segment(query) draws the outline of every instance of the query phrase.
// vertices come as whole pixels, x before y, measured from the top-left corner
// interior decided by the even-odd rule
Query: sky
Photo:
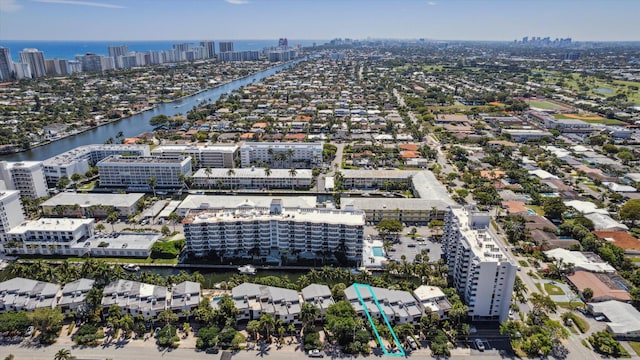
[[[0,40],[192,40],[205,39],[222,40],[290,38],[295,39],[331,39],[335,38],[372,39],[496,40],[509,41],[527,36],[559,38],[569,37],[579,41],[632,41],[640,39],[640,0],[0,0]]]

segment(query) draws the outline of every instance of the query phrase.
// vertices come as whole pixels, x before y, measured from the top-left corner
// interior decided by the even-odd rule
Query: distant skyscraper
[[[200,46],[204,48],[204,54],[205,58],[211,58],[215,57],[215,42],[213,41],[200,41]]]
[[[33,48],[26,48],[21,52],[19,52],[20,59],[22,63],[30,64],[29,65],[31,72],[31,77],[35,78],[40,77],[46,76],[46,69],[44,56],[43,52]]]
[[[233,52],[234,50],[233,42],[227,41],[220,41],[219,43],[219,47],[220,53],[229,52]]]
[[[115,59],[119,56],[123,56],[127,55],[129,51],[127,46],[125,45],[122,45],[118,46],[108,46],[108,50],[109,56],[114,58]]]
[[[182,43],[180,44],[173,44],[173,49],[178,51],[181,52],[185,52],[189,50],[189,44],[187,43]]]
[[[102,61],[103,56],[90,53],[85,54],[87,55],[81,56],[76,56],[76,59],[81,62],[82,66],[82,71],[87,72],[99,72],[103,71],[103,59]]]
[[[280,37],[278,46],[281,47],[288,47],[288,39],[286,38],[281,38]]]
[[[7,80],[11,79],[14,71],[9,48],[0,47],[0,80]]]

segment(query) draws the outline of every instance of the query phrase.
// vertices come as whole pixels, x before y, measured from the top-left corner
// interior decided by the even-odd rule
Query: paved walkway
[[[569,286],[569,285],[551,280],[542,279],[538,281],[544,288],[544,284],[546,283],[554,285],[560,288],[564,293],[564,295],[553,295],[549,294],[549,296],[554,302],[558,303],[562,303],[577,302],[579,299],[578,295],[575,294]],[[544,293],[547,293],[546,289]]]

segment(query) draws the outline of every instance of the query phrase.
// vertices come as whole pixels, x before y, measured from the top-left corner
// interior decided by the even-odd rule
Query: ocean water
[[[56,58],[63,59],[74,59],[75,55],[83,55],[89,52],[101,55],[108,55],[107,47],[113,45],[118,46],[123,45],[127,45],[129,50],[138,52],[167,50],[172,49],[173,44],[191,43],[195,46],[199,45],[200,40],[178,40],[156,41],[32,41],[10,40],[0,40],[0,46],[6,47],[10,49],[12,59],[16,62],[20,61],[18,53],[25,48],[35,48],[44,52],[45,58],[50,59]],[[278,45],[278,39],[271,40],[233,40],[235,51],[257,50]],[[324,44],[328,40],[298,40],[288,39],[289,47],[299,45],[303,47]],[[216,52],[218,52],[218,40],[214,40],[216,43]]]

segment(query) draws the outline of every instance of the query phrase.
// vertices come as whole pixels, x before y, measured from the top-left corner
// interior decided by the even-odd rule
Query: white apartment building
[[[189,177],[192,173],[191,157],[168,158],[154,157],[124,157],[117,155],[113,155],[98,162],[97,166],[99,170],[100,178],[100,185],[106,187],[125,187],[132,190],[150,190],[149,179],[154,178],[156,181],[156,188],[181,188],[183,184],[180,179],[180,175]]]
[[[246,142],[241,145],[240,152],[241,166],[244,168],[266,164],[272,169],[281,168],[289,169],[294,166],[297,169],[310,169],[322,166],[322,156],[323,144],[320,142],[298,143],[260,142]]]
[[[195,256],[204,256],[211,252],[224,256],[248,254],[250,250],[257,251],[262,255],[266,254],[277,258],[284,253],[309,257],[317,257],[323,252],[343,252],[349,260],[359,260],[362,256],[365,218],[364,212],[350,208],[342,210],[314,208],[286,207],[284,203],[289,199],[272,199],[269,206],[258,206],[249,200],[224,208],[189,213],[183,221],[187,251]]]
[[[301,300],[299,294],[294,290],[268,286],[251,283],[244,283],[237,286],[232,289],[232,298],[237,309],[238,313],[236,317],[238,321],[255,320],[259,319],[262,314],[269,314],[273,316],[275,320],[280,320],[287,324],[300,324]],[[217,303],[213,303],[214,308],[217,307]]]
[[[75,217],[106,218],[112,211],[117,211],[122,218],[127,217],[128,215],[136,213],[138,204],[145,195],[141,193],[114,194],[110,193],[86,193],[62,192],[42,203],[41,206],[44,216],[61,217]]]
[[[450,207],[445,217],[445,226],[443,238],[443,253],[446,254],[449,274],[453,279],[453,284],[456,289],[469,308],[469,316],[477,320],[494,320],[505,321],[508,316],[511,299],[517,268],[513,261],[507,257],[506,250],[501,246],[498,237],[491,228],[490,221],[491,217],[488,212],[480,212],[472,206],[466,207]]]
[[[194,162],[194,169],[207,168],[235,168],[239,159],[239,147],[236,145],[207,145],[203,146],[185,145],[162,145],[153,149],[151,153],[152,156],[175,158],[182,156],[191,156]]]
[[[268,175],[264,168],[250,167],[252,168],[243,168],[229,169],[225,168],[213,169],[199,169],[193,176],[194,186],[202,188],[231,189],[307,189],[311,186],[312,180],[312,170],[306,169],[296,169],[292,173],[291,169],[270,169]]]
[[[358,315],[365,317],[365,308],[370,315],[378,320],[383,321],[382,312],[390,323],[395,325],[407,323],[417,325],[421,317],[423,312],[418,302],[409,291],[391,290],[383,288],[363,286],[359,286],[356,292],[355,283],[344,290],[345,297],[351,304]]]
[[[79,174],[83,175],[89,170],[90,166],[94,166],[100,161],[109,156],[114,155],[149,156],[150,154],[148,145],[128,144],[97,144],[81,146],[73,149],[43,161],[46,180],[50,186],[55,186],[60,178],[66,175],[69,179],[73,174]]]
[[[12,162],[1,161],[0,164],[0,180],[4,181],[4,187],[9,190],[19,190],[22,197],[28,197],[33,199],[48,196],[48,189],[46,181],[42,162],[38,161]]]
[[[0,192],[0,243],[4,243],[6,240],[6,233],[13,228],[21,224],[24,220],[24,216],[20,200],[20,192],[16,190],[4,190]]]
[[[26,221],[7,232],[6,237],[6,241],[1,243],[1,249],[4,253],[17,254],[40,254],[47,255],[54,254],[73,255],[77,252],[72,248],[74,244],[78,243],[90,238],[94,235],[94,219],[45,218],[42,218],[38,220]]]

